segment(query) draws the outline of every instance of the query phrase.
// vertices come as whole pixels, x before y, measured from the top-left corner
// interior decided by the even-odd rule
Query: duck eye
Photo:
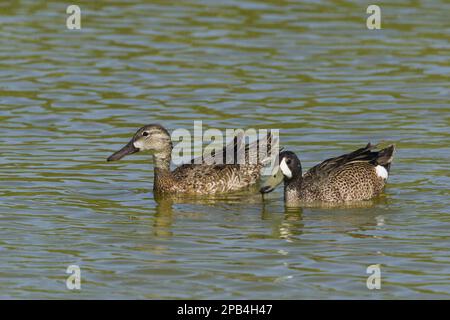
[[[290,165],[292,161],[290,160],[292,159],[286,159],[286,161],[285,161],[287,165]]]
[[[143,132],[142,136],[143,135],[144,136],[148,136],[150,134],[147,132]]]

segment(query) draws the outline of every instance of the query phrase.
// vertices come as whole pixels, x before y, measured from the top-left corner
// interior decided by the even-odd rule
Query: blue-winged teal
[[[279,169],[282,173],[284,177],[284,195],[286,204],[291,205],[295,205],[304,202],[320,201],[333,202],[341,202],[357,200],[367,200],[373,198],[381,193],[387,180],[395,148],[394,144],[379,151],[370,151],[376,147],[369,143],[366,147],[357,150],[351,153],[337,157],[328,159],[310,169],[302,177],[302,170],[300,161],[296,155],[290,151],[284,151],[279,154]],[[275,186],[266,183],[260,190],[263,193],[271,192]]]
[[[169,132],[163,127],[156,124],[144,126],[137,131],[129,143],[121,149],[110,156],[107,160],[112,161],[119,160],[125,156],[140,151],[152,151],[154,162],[154,183],[153,188],[156,193],[161,194],[204,194],[225,193],[243,190],[255,185],[261,179],[261,171],[270,158],[261,159],[255,158],[249,159],[249,150],[250,144],[245,146],[246,161],[244,165],[235,163],[231,164],[210,164],[213,162],[206,162],[212,157],[202,159],[198,165],[194,158],[190,164],[184,164],[171,171],[170,168],[172,148],[172,142]],[[270,150],[275,141],[268,133],[267,142],[267,149]],[[230,146],[226,146],[222,151],[215,155],[216,159],[220,156],[227,158],[230,155],[224,155]],[[237,154],[237,139],[235,136],[233,149]],[[252,143],[260,144],[259,140]],[[234,159],[237,159],[236,154]]]

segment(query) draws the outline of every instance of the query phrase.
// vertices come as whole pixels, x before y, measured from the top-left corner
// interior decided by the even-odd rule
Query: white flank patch
[[[292,178],[292,173],[288,166],[287,165],[284,158],[283,158],[280,164],[280,166],[279,166],[282,172],[286,177],[291,178]]]
[[[389,178],[388,177],[388,173],[386,169],[382,166],[380,165],[378,165],[375,167],[377,175],[382,178],[385,179]]]

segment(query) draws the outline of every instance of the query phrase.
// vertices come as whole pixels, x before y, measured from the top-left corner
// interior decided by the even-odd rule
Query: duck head
[[[280,163],[279,167],[284,177],[284,180],[287,181],[298,178],[302,173],[302,169],[300,161],[295,153],[290,151],[284,151],[279,154]]]
[[[157,154],[166,153],[170,153],[172,149],[172,144],[170,135],[167,130],[163,127],[157,124],[150,124],[152,125],[147,125],[141,128],[136,132],[131,140],[122,148],[107,158],[107,161],[114,161],[119,160],[126,156],[126,155],[133,154],[140,151],[151,151]]]
[[[288,183],[301,177],[302,173],[301,163],[296,154],[290,151],[282,151],[279,155],[279,166],[275,167],[273,171],[271,176],[265,181],[260,189],[260,193],[268,193],[272,191],[283,181],[286,183]]]

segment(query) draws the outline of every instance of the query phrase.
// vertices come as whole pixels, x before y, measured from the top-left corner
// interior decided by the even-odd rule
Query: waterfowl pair
[[[279,156],[279,169],[284,177],[284,197],[286,205],[296,205],[313,201],[340,202],[368,200],[379,195],[382,191],[387,180],[395,148],[394,144],[379,151],[371,151],[376,147],[369,143],[364,147],[350,153],[326,160],[310,169],[303,175],[300,161],[294,152],[288,151],[281,152]],[[277,184],[267,183],[260,189],[261,193],[267,193],[272,191]]]
[[[370,144],[348,154],[326,160],[310,169],[303,175],[300,161],[294,153],[289,151],[284,151],[279,154],[279,168],[283,175],[285,201],[288,205],[314,201],[341,202],[372,199],[381,193],[387,180],[395,148],[393,145],[379,151],[371,151],[376,147]],[[154,183],[153,188],[156,194],[198,194],[202,195],[231,192],[244,190],[257,184],[261,177],[261,170],[270,158],[270,150],[275,141],[270,134],[267,139],[268,158],[249,161],[245,164],[208,164],[207,158],[203,159],[199,165],[194,159],[191,164],[183,164],[171,172],[170,168],[172,144],[169,132],[163,127],[155,124],[142,127],[138,130],[128,144],[107,159],[109,161],[119,160],[127,155],[146,150],[152,151],[155,165]],[[270,178],[260,190],[263,193],[271,192],[282,180],[272,183]],[[230,150],[228,145],[222,150],[221,154],[212,155],[225,157],[226,151]],[[235,160],[237,149],[237,138],[232,143]],[[245,155],[248,160],[250,145],[245,145]],[[259,144],[259,140],[253,143]]]
[[[258,183],[264,166],[270,161],[270,151],[276,142],[269,133],[266,140],[269,157],[258,159],[258,154],[250,153],[250,149],[253,145],[260,146],[259,140],[245,146],[245,156],[248,161],[244,164],[239,164],[235,162],[231,164],[208,164],[211,157],[223,156],[226,160],[226,151],[230,150],[230,145],[226,147],[220,152],[208,158],[202,158],[199,165],[194,159],[191,164],[184,164],[171,171],[170,166],[173,146],[169,132],[159,124],[150,124],[139,129],[128,144],[110,156],[107,160],[112,161],[119,160],[127,155],[142,151],[152,151],[154,162],[154,183],[153,188],[156,194],[198,194],[202,195],[220,193],[225,193],[244,190]],[[234,155],[237,160],[237,150],[241,147],[236,136],[231,145]]]

